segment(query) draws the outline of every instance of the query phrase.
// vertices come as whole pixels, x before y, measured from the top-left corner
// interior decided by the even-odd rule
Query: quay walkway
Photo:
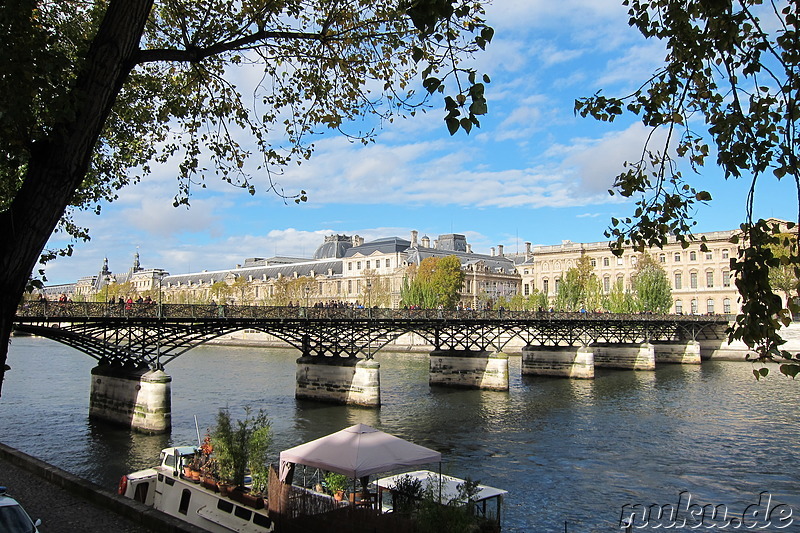
[[[40,531],[50,533],[150,533],[207,533],[202,529],[188,524],[132,500],[119,496],[113,492],[46,463],[20,451],[0,443],[0,485],[7,486],[8,494],[18,500],[32,518],[42,520]]]

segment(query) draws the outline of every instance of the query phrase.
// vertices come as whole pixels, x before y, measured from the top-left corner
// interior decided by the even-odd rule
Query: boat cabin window
[[[219,499],[217,503],[217,509],[227,513],[231,513],[234,507],[234,505],[230,502],[225,500]]]
[[[138,501],[141,503],[145,503],[147,496],[149,486],[148,483],[141,483],[136,486],[134,496],[134,500]]]
[[[246,521],[249,521],[252,515],[252,511],[239,506],[235,506],[234,515]]]
[[[189,504],[191,497],[191,491],[188,489],[183,489],[180,502],[178,511],[180,514],[187,515]]]
[[[162,466],[168,467],[174,470],[176,469],[176,456],[173,454],[164,454],[162,457]]]
[[[269,529],[272,525],[271,519],[269,517],[256,513],[253,517],[253,524],[264,528]]]

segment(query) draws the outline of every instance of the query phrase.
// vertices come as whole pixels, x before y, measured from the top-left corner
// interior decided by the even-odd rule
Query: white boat
[[[419,470],[377,479],[379,504],[384,512],[389,512],[393,509],[394,498],[386,498],[384,493],[389,492],[392,496],[397,487],[398,483],[405,479],[417,480],[423,489],[426,489],[437,498],[438,502],[442,504],[455,503],[461,505],[468,503],[463,498],[460,488],[466,484],[466,480],[426,470]],[[474,492],[470,497],[471,504],[470,513],[480,519],[492,522],[500,528],[502,524],[502,514],[503,499],[509,492],[486,485],[476,484]]]
[[[244,533],[264,533],[273,531],[274,527],[266,508],[257,509],[245,505],[219,493],[184,475],[184,467],[190,465],[198,449],[192,446],[166,448],[160,453],[160,465],[123,476],[120,481],[119,490],[120,494],[155,508],[167,514],[212,532],[228,533],[232,531]]]

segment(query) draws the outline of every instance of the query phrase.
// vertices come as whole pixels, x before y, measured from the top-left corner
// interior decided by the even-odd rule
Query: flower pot
[[[334,499],[337,501],[342,501],[342,500],[344,496],[344,491],[342,490],[336,490],[334,494]]]
[[[231,490],[229,490],[228,497],[234,501],[244,504],[244,494],[245,496],[244,490],[240,487],[236,487]]]
[[[255,495],[251,493],[243,492],[241,498],[242,496],[242,503],[245,505],[255,509],[260,509],[264,508],[264,499],[260,496]]]
[[[220,482],[217,484],[221,495],[227,497],[229,497],[230,493],[234,486],[229,483],[225,482]]]

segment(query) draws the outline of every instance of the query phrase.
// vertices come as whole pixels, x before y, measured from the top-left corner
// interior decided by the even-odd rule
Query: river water
[[[234,416],[241,416],[243,405],[266,409],[273,423],[275,461],[279,451],[361,422],[443,453],[443,472],[460,477],[469,477],[510,492],[504,506],[504,532],[607,532],[617,530],[623,505],[679,505],[678,501],[717,506],[737,517],[771,495],[771,507],[779,506],[783,522],[773,515],[767,531],[800,531],[800,427],[798,420],[800,384],[771,373],[769,380],[754,381],[749,363],[707,362],[700,366],[660,366],[655,372],[599,371],[595,380],[582,381],[520,376],[520,358],[510,358],[511,383],[509,392],[446,389],[428,386],[428,357],[423,355],[378,352],[376,358],[381,364],[382,408],[374,409],[327,405],[294,399],[295,350],[209,346],[197,347],[169,364],[166,370],[172,377],[173,431],[169,436],[145,436],[93,423],[88,418],[88,394],[93,358],[46,339],[18,337],[12,339],[7,373],[0,404],[0,441],[113,490],[122,474],[153,465],[162,447],[197,442],[195,416],[202,435],[213,422],[218,408],[230,407]],[[718,519],[714,531],[726,531]],[[651,529],[658,520],[640,523]]]

